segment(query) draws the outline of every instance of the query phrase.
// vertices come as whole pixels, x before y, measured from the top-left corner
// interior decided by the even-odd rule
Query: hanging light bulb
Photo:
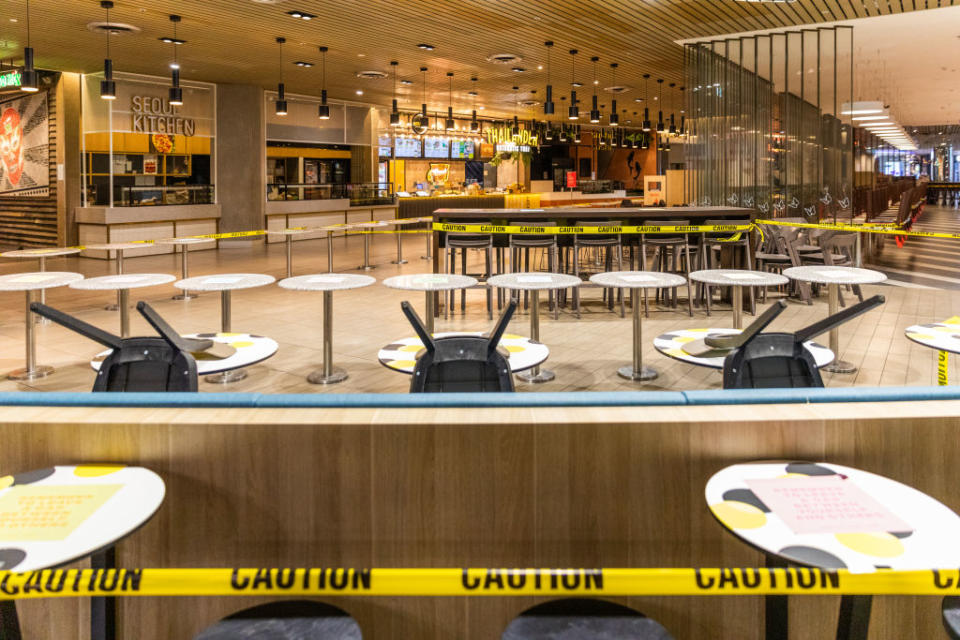
[[[471,91],[472,103],[472,110],[470,126],[470,132],[477,133],[480,129],[480,124],[477,119],[476,102],[477,91],[475,89]],[[471,77],[471,82],[475,88],[478,77]]]
[[[109,11],[113,8],[114,4],[111,0],[101,0],[100,6],[106,10],[106,57],[104,61],[104,80],[101,81],[100,94],[102,99],[109,100],[114,100],[116,97],[116,84],[113,78],[113,63],[110,57],[110,36],[112,30],[110,26]]]
[[[34,67],[34,51],[30,44],[31,31],[30,28],[30,1],[26,0],[26,19],[27,45],[24,49],[24,66],[21,75],[21,90],[25,92],[35,92],[39,91],[38,74]]]
[[[597,64],[600,58],[595,56],[591,58],[591,62],[593,62],[594,70],[594,79],[593,84],[594,86],[592,100],[592,108],[589,115],[589,119],[591,123],[600,123],[600,112],[598,106],[598,102],[597,87],[599,82],[597,72]]]
[[[649,149],[649,136],[647,133],[643,133],[641,138],[640,145],[640,149],[645,150]]]
[[[609,125],[615,127],[619,125],[619,116],[617,112],[617,102],[614,96],[611,101],[611,112],[609,118]],[[616,81],[616,70],[619,64],[614,62],[610,64],[612,70],[613,80],[613,90],[615,91],[617,86]]]
[[[447,75],[449,83],[448,90],[448,110],[445,125],[446,130],[451,130],[455,128],[455,123],[453,118],[452,99],[452,90],[453,72],[448,72]]]
[[[677,128],[675,122],[675,117],[673,105],[674,101],[674,94],[673,90],[676,85],[674,83],[670,83],[669,86],[671,90],[669,95],[670,105],[670,125],[668,131],[670,135],[677,135]]]
[[[555,105],[552,99],[552,86],[550,82],[551,59],[550,54],[552,48],[554,44],[552,41],[545,41],[545,45],[547,49],[546,82],[544,107],[543,111],[546,116],[553,115],[555,111]]]
[[[568,120],[575,120],[579,119],[579,111],[577,97],[575,87],[576,83],[575,68],[575,60],[579,50],[571,49],[570,53],[572,57],[572,87],[570,97],[570,105],[568,109]]]
[[[642,125],[642,132],[649,132],[651,129],[651,124],[649,116],[648,97],[648,81],[650,77],[650,74],[643,74],[644,82],[644,115]]]
[[[283,82],[282,49],[283,45],[285,42],[285,38],[281,37],[277,37],[276,40],[279,46],[279,69],[280,71],[278,87],[278,96],[275,105],[275,111],[276,115],[281,116],[287,115],[287,102],[285,98],[285,86]]]
[[[174,60],[171,66],[172,71],[171,76],[172,83],[168,91],[168,100],[171,105],[180,106],[183,104],[182,88],[180,86],[180,66],[178,61],[177,26],[181,19],[180,15],[170,15],[169,18],[173,24],[174,32],[174,36],[172,45],[174,54]]]
[[[321,52],[322,64],[322,77],[321,102],[318,108],[318,118],[322,120],[328,120],[330,117],[330,108],[327,102],[327,92],[325,82],[325,63],[328,47],[320,45],[319,50]],[[394,112],[396,112],[396,101],[394,101]],[[393,118],[391,114],[391,124],[393,124]],[[399,125],[399,114],[398,114],[397,122]],[[396,77],[396,70],[395,72],[395,79]]]
[[[392,104],[392,110],[390,116],[390,125],[396,127],[400,125],[400,114],[398,110],[397,91],[397,77],[398,61],[391,61],[390,64],[393,68],[394,72],[393,95]]]
[[[658,120],[656,129],[657,133],[662,133],[665,131],[665,127],[663,118],[662,101],[662,83],[665,81],[662,79],[657,79],[658,86],[658,90],[659,94],[658,101]]]
[[[552,141],[554,138],[554,131],[552,127],[549,122],[545,122],[544,139],[547,141]]]

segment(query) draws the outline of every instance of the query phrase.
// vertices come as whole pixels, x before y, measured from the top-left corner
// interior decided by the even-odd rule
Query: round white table
[[[629,380],[640,381],[654,380],[659,374],[655,369],[642,365],[642,334],[641,305],[636,290],[641,289],[649,289],[670,288],[680,286],[686,283],[685,278],[676,274],[660,272],[634,271],[620,271],[594,274],[590,277],[590,281],[601,286],[611,288],[626,288],[630,290],[632,310],[633,328],[633,365],[618,368],[618,375]]]
[[[539,291],[565,289],[573,287],[579,287],[582,282],[579,277],[570,275],[546,272],[536,272],[534,273],[512,273],[493,276],[487,279],[487,285],[513,290],[530,292],[530,340],[536,342],[540,342],[539,321]],[[540,369],[539,365],[517,376],[521,379],[533,383],[543,383],[554,379],[555,375],[552,371]]]
[[[654,340],[654,347],[661,353],[671,358],[695,365],[722,370],[726,354],[718,356],[695,356],[684,350],[684,346],[690,343],[701,341],[708,336],[731,336],[740,334],[742,330],[729,328],[705,328],[701,329],[685,329],[671,331],[657,336]],[[803,346],[813,355],[817,368],[823,368],[833,361],[835,356],[833,351],[813,341],[806,341]]]
[[[372,285],[376,282],[375,278],[366,275],[329,273],[299,276],[282,280],[278,283],[282,288],[301,291],[323,291],[323,361],[322,368],[308,375],[307,380],[313,384],[335,384],[347,379],[348,374],[344,369],[333,366],[332,346],[333,314],[333,291],[356,289]]]
[[[76,254],[81,252],[81,248],[71,247],[59,247],[57,248],[40,248],[13,250],[0,253],[0,257],[16,259],[38,259],[39,265],[39,272],[46,272],[46,259],[50,257],[56,257]],[[51,321],[39,315],[34,315],[34,321],[39,324],[46,324]],[[41,304],[45,304],[46,300],[45,291],[41,289],[40,300]]]
[[[828,284],[828,316],[837,313],[839,309],[839,285],[856,285],[880,283],[887,279],[886,275],[877,271],[853,267],[817,265],[811,266],[792,267],[784,270],[783,274],[791,279],[819,284]],[[852,373],[858,371],[856,366],[839,358],[839,328],[833,328],[829,334],[829,348],[838,356],[833,363],[823,369],[833,373]]]
[[[960,517],[940,502],[913,488],[890,479],[864,471],[831,463],[789,462],[758,462],[730,466],[719,471],[708,480],[705,489],[706,502],[712,514],[722,526],[745,543],[763,552],[777,564],[788,564],[871,573],[881,567],[900,570],[923,570],[958,566],[960,562]],[[848,615],[843,634],[836,637],[866,638],[871,596],[843,596],[841,612],[859,609],[862,615]],[[788,637],[785,629],[775,637]]]
[[[124,338],[129,336],[129,289],[162,285],[174,281],[177,277],[167,274],[145,273],[143,274],[127,274],[103,276],[85,279],[70,284],[71,288],[81,290],[116,290],[118,294],[118,305],[120,316],[120,335]]]
[[[708,285],[707,296],[710,295],[709,286],[732,286],[732,294],[733,328],[742,330],[742,312],[743,308],[742,291],[742,286],[777,286],[789,282],[788,278],[779,274],[762,271],[731,269],[712,269],[696,271],[689,274],[690,280]]]
[[[549,350],[547,346],[523,336],[512,334],[504,334],[497,347],[504,352],[512,372],[516,373],[530,369],[543,363],[549,356]],[[390,370],[408,374],[412,374],[416,365],[417,355],[425,348],[419,337],[406,337],[392,342],[379,350],[378,361]],[[432,335],[436,338],[455,336],[483,336],[484,332],[443,332]]]
[[[107,251],[109,260],[109,251],[116,251],[116,274],[121,276],[124,272],[124,250],[141,249],[145,247],[150,243],[140,242],[116,242],[112,243],[91,244],[84,247],[85,250]],[[106,304],[104,309],[110,311],[117,310],[118,304]],[[118,301],[120,294],[118,290]]]
[[[437,292],[473,287],[477,284],[478,280],[469,276],[439,273],[424,273],[396,276],[383,280],[382,284],[391,289],[421,291],[425,292],[425,326],[428,332],[433,334],[435,325],[435,297]]]
[[[262,274],[235,273],[201,276],[179,280],[173,284],[185,293],[189,290],[198,291],[219,291],[221,295],[221,334],[232,334],[232,307],[231,303],[233,290],[254,288],[271,284],[276,281],[273,276]],[[247,377],[247,373],[242,369],[232,369],[204,378],[207,382],[224,384],[238,381]]]
[[[375,269],[376,266],[370,264],[370,248],[372,229],[380,228],[388,226],[389,222],[374,221],[369,222],[362,222],[349,225],[355,230],[363,230],[364,242],[364,246],[363,253],[364,257],[363,264],[357,269],[367,271]]]
[[[31,272],[0,276],[0,291],[25,291],[25,353],[26,359],[25,368],[13,371],[6,376],[12,380],[31,380],[45,377],[55,370],[51,367],[36,364],[35,324],[30,306],[34,299],[33,292],[38,290],[43,291],[49,288],[66,286],[84,279],[82,274],[70,272]]]
[[[248,367],[272,357],[278,350],[277,341],[264,336],[242,333],[195,333],[181,336],[188,339],[211,340],[227,347],[229,354],[225,356],[209,351],[195,351],[190,353],[196,360],[198,375],[211,376]],[[91,366],[95,371],[99,371],[102,363],[113,351],[109,349],[97,354],[91,361]]]
[[[303,228],[287,228],[280,230],[266,230],[267,235],[277,235],[285,237],[286,267],[286,277],[292,277],[292,243],[294,236],[310,233],[315,233],[319,229]]]
[[[199,238],[185,237],[183,238],[168,238],[155,240],[153,244],[164,245],[173,245],[175,252],[178,245],[181,249],[181,279],[185,279],[189,278],[188,258],[189,249],[189,245],[202,244],[216,241],[210,238]],[[173,300],[188,300],[196,297],[195,295],[191,295],[188,290],[183,290],[180,294],[173,296]]]

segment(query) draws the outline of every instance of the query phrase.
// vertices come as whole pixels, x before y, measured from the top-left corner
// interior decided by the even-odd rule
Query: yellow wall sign
[[[529,130],[522,129],[515,135],[510,128],[505,126],[500,126],[485,130],[485,138],[487,143],[497,145],[507,145],[512,144],[518,146],[539,147],[539,138]]]

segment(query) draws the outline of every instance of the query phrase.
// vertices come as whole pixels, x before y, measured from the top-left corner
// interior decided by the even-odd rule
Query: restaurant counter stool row
[[[719,524],[738,539],[765,554],[767,566],[794,566],[869,572],[880,569],[921,570],[954,567],[960,564],[960,517],[937,500],[909,486],[862,470],[823,462],[756,462],[731,465],[713,474],[704,487],[705,503]],[[0,540],[0,570],[27,571],[54,568],[89,557],[94,568],[115,568],[115,545],[147,523],[162,505],[167,490],[161,477],[146,468],[117,464],[88,464],[45,468],[0,477],[0,498],[14,506],[5,515],[8,524],[33,519],[30,501],[11,498],[40,497],[84,503],[84,517],[64,523],[55,542],[35,540],[21,528],[8,526]],[[568,598],[539,603],[511,621],[500,640],[541,640],[545,638],[604,640],[624,638],[667,640],[674,638],[661,624],[624,605],[591,598]],[[196,640],[223,640],[241,637],[266,637],[291,640],[318,637],[340,640],[362,639],[361,627],[345,610],[319,601],[276,601],[240,611],[212,625],[196,636]],[[868,595],[843,595],[837,622],[837,638],[867,640],[872,598]],[[115,598],[92,597],[90,618],[91,637],[106,640],[117,638]],[[788,596],[766,596],[765,627],[768,640],[789,637]],[[0,627],[4,640],[19,640],[23,637],[15,601],[0,601]],[[941,602],[944,627],[952,639],[958,636],[958,598],[949,595]],[[828,511],[830,516],[818,519],[807,518],[810,509]],[[476,345],[494,353],[493,338]]]
[[[880,296],[837,314],[839,283],[882,282],[883,274],[865,269],[800,267],[786,270],[785,275],[807,281],[826,282],[830,288],[830,318],[788,337],[783,333],[775,350],[770,336],[760,341],[768,350],[747,346],[784,306],[775,305],[747,331],[741,333],[740,288],[782,283],[787,277],[775,274],[733,270],[694,272],[690,278],[708,285],[730,285],[734,292],[734,329],[676,330],[655,338],[654,347],[664,355],[692,364],[726,370],[724,388],[798,386],[824,386],[815,368],[831,366],[838,349],[837,326],[882,302]],[[275,340],[262,336],[232,333],[232,291],[268,285],[276,280],[265,274],[219,274],[181,279],[173,284],[183,291],[219,291],[221,295],[221,331],[184,337],[206,343],[205,349],[187,349],[197,361],[197,372],[210,382],[231,383],[247,377],[243,368],[271,357],[279,349]],[[169,283],[174,277],[164,274],[124,274],[85,279],[79,274],[60,272],[39,272],[0,276],[0,290],[21,290],[27,293],[26,368],[10,374],[13,379],[28,380],[48,375],[52,369],[35,365],[35,335],[31,318],[32,291],[66,285],[87,290],[114,289],[120,291],[120,338],[86,326],[79,332],[111,348],[129,336],[128,289]],[[491,277],[488,284],[515,293],[530,293],[530,337],[505,334],[506,344],[497,343],[507,353],[507,369],[529,383],[542,383],[556,378],[553,372],[539,368],[550,352],[540,340],[539,291],[577,288],[581,279],[567,274],[537,272],[504,274]],[[310,383],[331,384],[346,380],[347,372],[332,365],[333,291],[368,287],[377,281],[366,275],[326,273],[285,278],[279,286],[294,290],[323,292],[323,368],[307,376]],[[654,379],[658,372],[642,364],[642,327],[638,291],[680,286],[685,279],[677,275],[659,272],[615,272],[595,274],[590,279],[600,287],[631,291],[633,315],[633,362],[617,372],[628,380],[642,381]],[[476,284],[472,277],[449,274],[421,274],[391,277],[383,282],[390,288],[425,291],[426,336],[434,333],[434,295]],[[378,352],[378,360],[389,369],[415,375],[410,391],[425,390],[416,370],[421,351],[432,349],[422,338],[405,338],[389,344]],[[794,361],[797,375],[785,378],[781,374],[743,376],[744,356],[753,364],[750,371],[792,370],[785,360],[773,366],[773,356]],[[812,342],[814,337],[829,330],[831,350]],[[100,371],[103,360],[111,355],[109,350],[97,355],[91,366]],[[475,381],[475,390],[493,390],[481,374]],[[736,375],[732,370],[734,350],[741,360]],[[52,317],[41,304],[37,307],[39,316]],[[838,371],[856,370],[844,362]],[[466,391],[463,380],[451,386]],[[758,361],[764,358],[770,366],[761,369]],[[500,324],[514,312],[512,306]],[[438,341],[453,337],[439,334]],[[418,323],[407,313],[418,332]]]

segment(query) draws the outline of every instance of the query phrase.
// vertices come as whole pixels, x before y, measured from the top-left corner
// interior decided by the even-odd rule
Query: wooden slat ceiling
[[[119,71],[166,76],[172,48],[157,39],[172,34],[168,14],[182,15],[178,36],[188,42],[180,48],[184,79],[276,86],[278,71],[277,35],[286,37],[283,71],[288,92],[318,95],[321,79],[319,45],[328,46],[327,83],[330,97],[388,105],[391,97],[393,80],[359,80],[353,74],[364,69],[390,71],[389,60],[399,60],[400,76],[415,82],[400,89],[401,108],[417,109],[421,101],[421,65],[428,66],[428,101],[431,110],[446,110],[448,70],[454,73],[454,108],[461,113],[470,109],[470,75],[478,76],[479,101],[489,115],[513,115],[512,85],[520,86],[519,98],[542,99],[545,74],[536,67],[546,64],[545,40],[554,40],[552,75],[558,114],[566,104],[558,99],[568,92],[571,75],[569,49],[578,48],[577,79],[585,83],[580,98],[592,93],[590,56],[600,56],[602,87],[611,85],[609,62],[619,62],[617,83],[634,89],[619,100],[624,107],[643,94],[642,73],[682,84],[682,48],[674,41],[694,37],[898,13],[951,5],[957,0],[799,0],[790,3],[742,2],[731,0],[303,0],[281,0],[268,3],[249,0],[117,0],[110,20],[140,27],[141,33],[112,38],[112,56]],[[104,37],[86,29],[88,22],[105,20],[98,0],[31,0],[32,39],[38,67],[83,72],[97,72],[104,58]],[[0,59],[20,61],[25,40],[25,0],[0,0]],[[523,57],[517,65],[487,63],[488,55],[509,52]],[[295,9],[318,16],[309,21],[292,18],[285,13]],[[304,70],[291,63],[299,59],[316,64]],[[418,42],[436,46],[432,53],[418,48]],[[521,118],[540,112],[521,109]],[[511,71],[513,65],[527,69],[522,74]]]

